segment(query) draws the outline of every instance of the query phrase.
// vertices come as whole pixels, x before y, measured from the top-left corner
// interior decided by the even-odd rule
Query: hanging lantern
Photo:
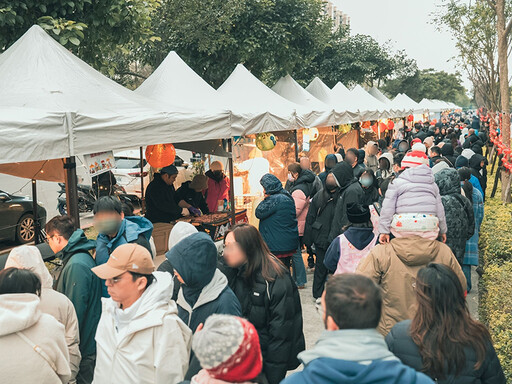
[[[319,132],[317,128],[312,128],[308,130],[309,139],[310,141],[314,141],[318,140],[319,136]]]
[[[369,121],[364,121],[361,125],[362,128],[370,128],[371,126],[371,122]]]
[[[395,125],[393,121],[392,120],[388,120],[387,125],[387,129],[389,130],[393,130]]]
[[[171,144],[160,144],[156,145],[151,145],[147,147],[145,153],[147,162],[154,168],[160,168],[165,167],[174,163],[176,155],[175,147]]]
[[[277,142],[277,140],[273,133],[260,133],[256,135],[256,147],[262,151],[267,151],[272,150],[275,146]]]
[[[352,125],[350,124],[344,124],[339,126],[339,131],[341,134],[345,134],[349,132],[352,128]]]
[[[437,119],[433,119],[431,122],[431,125],[436,125],[437,123]]]
[[[407,120],[409,122],[413,122],[414,120],[414,116],[412,115],[408,115]]]

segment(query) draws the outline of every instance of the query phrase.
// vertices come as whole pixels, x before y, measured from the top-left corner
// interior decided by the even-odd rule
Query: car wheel
[[[26,214],[21,217],[18,223],[16,230],[16,239],[18,243],[24,244],[29,242],[34,241],[35,234],[34,227],[34,218],[32,214]]]

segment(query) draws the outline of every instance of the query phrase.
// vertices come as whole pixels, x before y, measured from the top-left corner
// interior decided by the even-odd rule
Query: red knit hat
[[[421,139],[417,138],[416,138],[412,140],[411,145],[414,145],[416,143],[420,143],[422,142]]]
[[[402,170],[403,169],[408,168],[413,168],[422,165],[429,165],[429,159],[425,153],[420,151],[411,151],[405,155],[401,163]]]
[[[259,375],[262,369],[262,357],[258,334],[253,325],[246,320],[235,316],[213,314],[205,321],[203,329],[194,335],[192,348],[201,365],[209,374],[213,378],[229,382],[238,383],[253,380]]]

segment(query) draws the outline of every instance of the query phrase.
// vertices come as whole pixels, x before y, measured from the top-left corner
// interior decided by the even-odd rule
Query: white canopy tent
[[[229,114],[191,112],[178,107],[169,112],[169,107],[136,94],[104,76],[68,51],[38,26],[32,26],[22,37],[0,56],[0,103],[2,110],[0,117],[1,141],[3,150],[0,156],[0,163],[45,160],[109,150],[132,148],[137,146],[169,142],[190,141],[190,132],[194,132],[202,139],[210,138],[216,131],[229,125]]]
[[[352,89],[351,93],[356,97],[359,102],[371,111],[375,110],[381,113],[380,118],[389,118],[402,117],[405,115],[406,109],[402,107],[403,108],[393,108],[385,103],[377,99],[365,90],[359,85],[357,85]]]
[[[217,91],[224,102],[227,102],[232,113],[231,124],[231,131],[233,136],[242,136],[255,133],[290,130],[306,127],[308,116],[304,108],[283,98],[265,85],[247,70],[243,65],[239,64]]]
[[[392,103],[391,102],[391,100],[384,95],[378,88],[374,87],[373,87],[367,92],[371,95],[382,102],[386,104]]]
[[[413,100],[406,95],[401,93],[400,93],[391,101],[390,106],[396,109],[401,108],[405,110],[409,114],[421,114],[425,112],[425,108],[421,106]]]
[[[348,111],[352,112],[357,119],[351,122],[373,120],[381,118],[382,112],[378,110],[378,108],[370,103],[363,97],[358,92],[354,93],[346,88],[340,81],[332,88],[332,93],[334,98],[338,104],[346,107]]]
[[[308,126],[313,127],[330,126],[340,124],[341,118],[341,114],[336,113],[333,107],[319,100],[297,83],[289,74],[281,78],[272,88],[273,91],[288,100],[311,110],[310,120],[306,122]]]

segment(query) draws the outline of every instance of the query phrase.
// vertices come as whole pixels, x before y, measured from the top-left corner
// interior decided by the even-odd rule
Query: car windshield
[[[140,168],[140,159],[119,158],[115,159],[116,164],[116,168],[121,169],[129,169]],[[146,161],[144,159],[144,166],[146,165]]]

